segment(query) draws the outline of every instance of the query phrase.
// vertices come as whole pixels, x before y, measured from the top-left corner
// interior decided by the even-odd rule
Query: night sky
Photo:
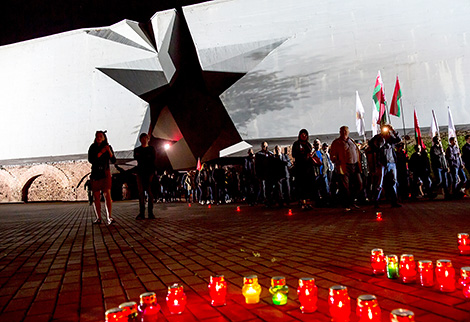
[[[145,0],[52,0],[48,1],[40,0],[3,0],[0,12],[0,45],[4,45],[77,29],[108,26],[125,19],[146,23],[158,11],[204,2],[203,0],[157,0],[153,1]]]

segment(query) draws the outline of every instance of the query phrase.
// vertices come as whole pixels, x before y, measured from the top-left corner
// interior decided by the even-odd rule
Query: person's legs
[[[110,224],[114,221],[112,217],[112,202],[110,189],[106,190],[104,190],[103,193],[105,201],[106,215],[107,219],[107,223]]]
[[[143,219],[145,216],[145,190],[143,185],[143,181],[140,175],[137,175],[137,183],[139,198],[139,213],[136,219]]]
[[[148,195],[148,218],[152,219],[156,217],[154,215],[153,213],[154,197],[151,186],[152,188],[153,175],[149,177],[146,183],[146,188]]]
[[[99,190],[97,191],[93,191],[93,198],[94,210],[96,218],[94,222],[99,223],[101,222],[101,207],[100,196],[100,192]]]

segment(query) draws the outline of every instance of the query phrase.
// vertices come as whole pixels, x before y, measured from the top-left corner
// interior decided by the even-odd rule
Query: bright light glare
[[[170,146],[170,144],[166,143],[164,146],[165,151],[166,150],[169,150]]]

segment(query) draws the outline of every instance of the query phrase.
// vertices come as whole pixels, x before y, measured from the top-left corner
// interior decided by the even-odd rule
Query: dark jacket
[[[92,164],[91,169],[91,173],[90,178],[93,180],[97,180],[102,179],[106,177],[106,172],[110,170],[110,165],[109,167],[110,162],[115,164],[116,160],[113,152],[112,158],[108,152],[104,153],[98,158],[98,153],[100,153],[103,148],[108,144],[103,142],[99,146],[97,143],[93,143],[90,147],[88,151],[88,161]],[[112,152],[113,151],[111,146],[109,146]]]

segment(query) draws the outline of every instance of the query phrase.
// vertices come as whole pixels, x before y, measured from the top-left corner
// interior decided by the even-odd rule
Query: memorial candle
[[[316,311],[317,307],[317,297],[318,289],[315,283],[315,279],[309,277],[299,278],[299,285],[297,291],[299,300],[301,305],[300,309],[301,309],[302,313],[312,313]]]
[[[462,267],[460,271],[461,275],[461,276],[458,283],[459,287],[463,287],[462,288],[463,293],[466,298],[470,298],[470,267]]]
[[[175,283],[168,288],[168,293],[166,299],[167,304],[170,312],[172,314],[180,314],[184,311],[187,299],[183,289],[183,286],[176,283]]]
[[[210,278],[210,282],[208,286],[211,299],[211,305],[214,306],[222,306],[226,304],[227,283],[225,280],[223,275],[217,275],[215,276],[211,276]]]
[[[360,295],[357,299],[357,303],[356,314],[359,319],[359,322],[365,322],[369,321],[376,322],[381,322],[381,310],[378,304],[377,298],[373,295]]]
[[[384,274],[385,272],[386,266],[384,253],[382,249],[378,248],[371,250],[371,264],[373,272],[373,274],[377,275]]]
[[[399,273],[398,256],[396,255],[386,255],[386,263],[387,277],[390,279],[395,279],[399,277]]]
[[[278,305],[285,305],[287,302],[288,287],[286,283],[285,277],[281,276],[276,276],[271,278],[271,286],[268,291],[272,294],[272,298],[273,304]]]
[[[347,286],[336,285],[329,288],[329,300],[328,298],[329,306],[329,310],[332,321],[337,322],[348,322],[351,310],[350,303],[350,298],[348,294]]]
[[[252,275],[244,277],[243,282],[244,284],[242,290],[242,294],[244,295],[246,304],[254,304],[259,303],[260,297],[260,296],[262,289],[258,282],[258,277],[255,275]]]
[[[382,212],[376,212],[376,217],[377,221],[382,221]]]
[[[414,313],[412,311],[405,309],[400,309],[395,309],[391,311],[390,316],[390,322],[413,322],[415,321],[414,317]]]
[[[455,291],[455,271],[450,260],[441,259],[436,261],[436,280],[440,288],[440,292],[451,292]]]
[[[140,294],[140,303],[138,307],[138,311],[140,312],[142,318],[141,319],[142,322],[154,322],[158,320],[158,313],[160,312],[161,308],[157,302],[156,293],[152,292],[148,292]]]
[[[411,254],[403,254],[400,258],[399,275],[403,283],[413,283],[416,279],[416,265],[414,260],[414,256]]]
[[[459,233],[458,236],[458,248],[459,250],[461,255],[470,255],[470,238],[468,233]]]
[[[419,260],[418,263],[418,268],[421,286],[428,287],[432,287],[434,284],[434,275],[433,262],[429,260]]]
[[[124,320],[126,321],[133,322],[138,322],[138,307],[136,302],[132,301],[128,302],[126,302],[119,305],[119,306],[123,311]]]
[[[123,310],[120,308],[114,308],[107,310],[105,313],[105,321],[108,322],[127,322],[127,318],[124,318]]]

